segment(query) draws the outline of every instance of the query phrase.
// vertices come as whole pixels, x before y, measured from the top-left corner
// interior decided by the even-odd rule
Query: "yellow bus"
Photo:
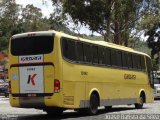
[[[63,110],[70,109],[74,109],[80,112],[85,112],[91,115],[95,115],[98,111],[98,107],[103,106],[107,109],[109,109],[114,105],[122,105],[135,104],[135,108],[139,109],[143,107],[143,103],[153,102],[154,97],[153,94],[153,83],[151,67],[151,59],[147,54],[136,51],[130,48],[102,41],[93,41],[77,37],[71,36],[61,32],[51,31],[41,31],[37,32],[32,32],[14,35],[11,38],[9,46],[9,79],[10,103],[12,107],[27,108],[33,108],[45,110],[49,114],[58,115],[62,114]]]

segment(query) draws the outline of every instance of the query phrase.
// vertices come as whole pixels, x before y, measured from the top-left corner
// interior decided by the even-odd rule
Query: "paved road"
[[[78,120],[97,120],[102,119],[100,120],[113,119],[119,119],[119,117],[124,120],[127,120],[131,118],[140,119],[155,119],[159,120],[160,118],[160,100],[155,100],[154,103],[145,104],[143,109],[137,110],[139,109],[135,109],[133,105],[129,106],[125,105],[121,106],[114,106],[112,110],[107,112],[102,108],[100,108],[98,115],[94,116],[87,116],[78,114],[78,113],[71,110],[64,111],[63,115],[58,118],[55,119],[59,120],[57,119],[68,120]],[[43,110],[29,109],[15,108],[11,107],[9,103],[8,98],[3,98],[5,97],[0,96],[0,120],[2,119],[7,120],[46,120],[52,120],[53,118],[47,116],[46,112],[41,111]],[[136,116],[137,114],[142,115],[140,116]]]

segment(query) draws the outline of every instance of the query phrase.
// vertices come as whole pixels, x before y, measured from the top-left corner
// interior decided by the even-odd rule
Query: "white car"
[[[160,98],[160,84],[154,84],[154,98]]]

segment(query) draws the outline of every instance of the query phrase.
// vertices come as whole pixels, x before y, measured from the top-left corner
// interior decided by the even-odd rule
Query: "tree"
[[[54,14],[51,14],[50,18],[44,17],[43,17],[41,9],[38,8],[33,6],[34,5],[28,5],[24,8],[21,6],[15,3],[15,0],[3,0],[2,4],[1,2],[0,5],[0,53],[7,53],[8,51],[8,43],[11,36],[18,33],[29,32],[33,31],[48,30],[54,28],[54,29],[57,28],[57,30],[61,30],[59,31],[65,30],[65,32],[70,32],[70,31],[63,22],[59,21],[60,16],[54,16]],[[56,26],[57,25],[59,26]]]
[[[75,23],[76,24],[80,23],[84,25],[88,25],[91,31],[95,31],[99,33],[104,36],[105,41],[112,41],[117,44],[123,44],[126,46],[128,45],[128,41],[129,35],[133,27],[135,22],[134,21],[137,17],[140,8],[139,3],[141,6],[142,0],[94,0],[56,0],[52,0],[54,5],[58,3],[61,3],[63,7],[63,13],[71,16],[71,17]]]
[[[72,34],[74,34],[66,25],[62,17],[62,14],[58,14],[58,16],[56,13],[52,13],[51,15],[50,13],[50,16],[48,20],[49,22],[50,28],[58,31],[62,31],[66,33],[74,35]]]
[[[17,28],[18,23],[18,19],[20,6],[15,3],[15,1],[11,0],[6,0],[2,2],[0,6],[0,29],[1,33],[0,40],[0,52],[6,51],[6,48],[8,48],[8,43],[9,39],[15,32]]]
[[[3,3],[0,4],[0,34],[1,32],[0,39],[0,52],[4,52],[7,53],[7,50],[10,37],[15,34],[25,32],[31,31],[44,30],[48,30],[50,27],[48,23],[47,22],[47,18],[42,18],[42,13],[40,9],[35,7],[32,5],[27,5],[26,8],[22,8],[22,6],[16,4],[14,0],[4,0]]]
[[[153,66],[153,70],[158,70],[159,66],[160,58],[160,1],[158,0],[151,0],[153,1],[148,1],[149,10],[146,13],[141,19],[139,22],[138,26],[139,29],[144,31],[146,36],[148,36],[147,43],[148,46],[151,50],[151,55]]]
[[[146,36],[147,34],[149,36],[147,40],[148,44],[148,47],[152,49],[151,52],[152,58],[154,58],[155,54],[158,54],[158,57],[160,57],[159,55],[160,49],[160,30],[157,29],[160,28],[160,22],[156,24],[155,24],[153,28],[146,32]]]
[[[159,56],[160,46],[160,1],[158,0],[152,0],[154,1],[150,1],[150,3],[148,3],[150,8],[142,18],[140,22],[139,23],[139,28],[140,30],[144,30],[146,36],[148,36],[147,43],[148,43],[148,47],[151,48],[151,55],[153,59],[155,55],[158,56]],[[158,60],[160,59],[155,58]]]
[[[21,25],[23,26],[22,28],[23,30],[21,31],[25,32],[29,32],[33,31],[42,30],[48,29],[48,26],[42,21],[46,19],[44,18],[42,18],[42,13],[40,8],[35,7],[32,5],[27,5],[26,7],[22,9],[22,18],[20,20]]]

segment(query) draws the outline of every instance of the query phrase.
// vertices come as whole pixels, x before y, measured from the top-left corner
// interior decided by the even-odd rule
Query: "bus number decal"
[[[135,80],[136,79],[136,75],[126,74],[124,74],[124,79],[130,79]]]
[[[81,70],[81,75],[88,75],[88,72],[82,71]]]

